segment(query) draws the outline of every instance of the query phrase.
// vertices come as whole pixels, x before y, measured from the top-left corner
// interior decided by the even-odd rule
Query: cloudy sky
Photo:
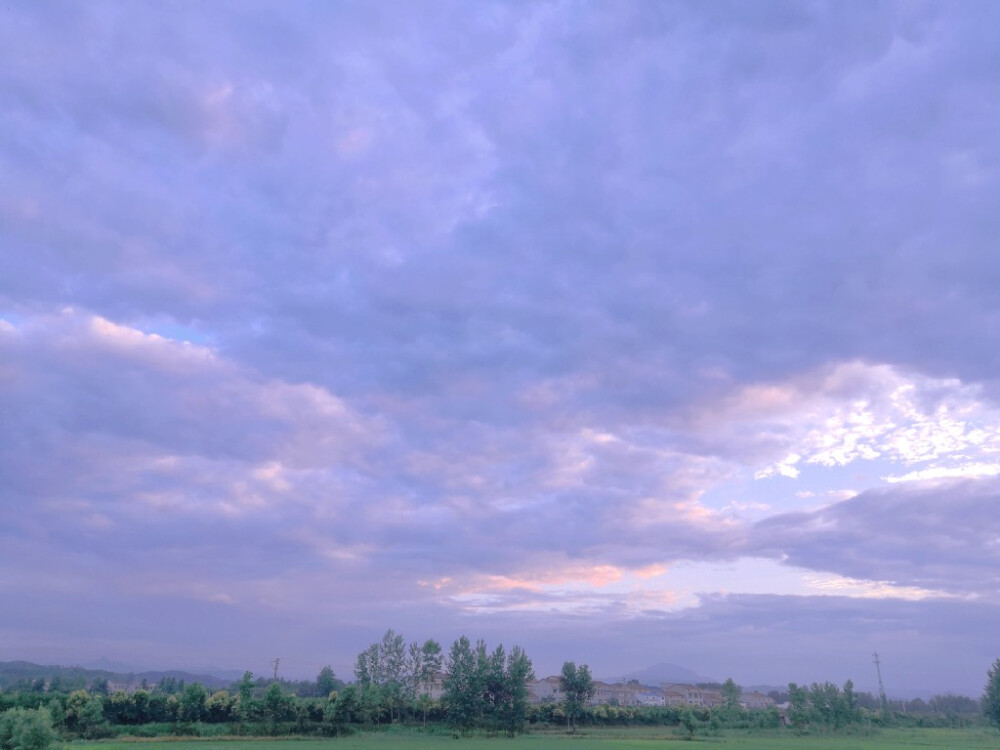
[[[101,656],[141,666],[215,666],[266,673],[275,656],[288,676],[313,676],[324,663],[348,677],[355,654],[391,627],[410,639],[471,637],[524,646],[544,676],[571,658],[608,677],[663,661],[745,683],[854,679],[859,689],[876,689],[872,652],[880,651],[888,693],[981,691],[1000,620],[1000,60],[1000,6],[994,2],[251,2],[11,2],[0,8],[0,642],[0,658],[77,664]]]

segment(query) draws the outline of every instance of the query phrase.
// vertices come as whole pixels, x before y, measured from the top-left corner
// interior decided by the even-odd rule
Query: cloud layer
[[[356,653],[389,626],[415,637],[520,639],[544,673],[573,658],[610,675],[664,660],[749,682],[848,678],[866,688],[871,649],[899,668],[899,690],[979,690],[998,614],[998,460],[997,260],[999,14],[991,5],[775,3],[416,3],[386,11],[370,5],[231,3],[153,7],[101,2],[69,7],[38,3],[7,8],[0,35],[0,592],[16,613],[0,624],[5,657],[71,661],[102,655],[252,668],[274,653],[305,675],[332,661],[344,673]],[[941,661],[914,666],[933,646]]]

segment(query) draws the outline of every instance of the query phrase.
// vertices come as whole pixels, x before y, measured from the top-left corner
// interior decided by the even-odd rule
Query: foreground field
[[[889,729],[870,736],[843,735],[839,736],[821,735],[798,736],[789,731],[749,735],[732,732],[710,737],[698,736],[691,741],[671,732],[646,730],[582,731],[574,736],[561,733],[532,733],[514,739],[479,737],[453,739],[450,735],[414,732],[366,733],[330,740],[294,739],[132,740],[73,743],[73,747],[91,747],[95,750],[137,750],[137,745],[166,744],[165,750],[431,750],[438,747],[459,750],[652,750],[666,746],[715,748],[720,747],[750,750],[791,749],[818,750],[890,750],[908,748],[923,750],[999,750],[1000,738],[996,731],[981,729]]]

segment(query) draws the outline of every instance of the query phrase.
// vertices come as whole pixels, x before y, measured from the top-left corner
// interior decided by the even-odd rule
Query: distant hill
[[[623,682],[637,680],[640,684],[654,686],[664,683],[681,683],[690,684],[716,682],[714,678],[704,676],[684,667],[674,664],[661,662],[645,669],[628,673],[619,678]]]
[[[95,669],[76,666],[40,665],[23,661],[0,662],[0,689],[17,686],[25,686],[29,683],[43,678],[47,683],[56,678],[67,689],[76,689],[88,687],[96,680],[107,680],[109,687],[129,689],[140,686],[144,679],[151,688],[163,678],[170,678],[187,683],[197,682],[212,690],[227,688],[233,680],[209,674],[199,674],[176,670],[170,670],[135,672],[119,672],[106,669]]]
[[[153,674],[162,674],[168,676],[180,674],[191,674],[209,679],[216,678],[224,681],[228,684],[240,681],[244,671],[208,666],[200,667],[193,670],[168,671],[158,670],[151,670],[143,666],[121,662],[115,662],[103,657],[80,665],[86,669],[98,670],[116,673],[124,675],[135,674],[142,676],[147,676]],[[195,681],[205,684],[200,678]],[[190,681],[186,676],[184,681]]]

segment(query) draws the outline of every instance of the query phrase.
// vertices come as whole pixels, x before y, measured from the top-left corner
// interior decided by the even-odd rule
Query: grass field
[[[869,736],[841,735],[816,735],[798,736],[791,732],[760,733],[752,735],[730,732],[714,736],[697,736],[691,741],[666,730],[583,730],[577,735],[536,732],[513,739],[480,737],[454,739],[446,734],[411,732],[386,732],[362,733],[343,738],[323,740],[307,739],[284,739],[124,740],[75,743],[71,747],[93,746],[93,750],[137,750],[137,745],[161,743],[169,746],[163,750],[431,750],[435,748],[450,748],[464,750],[652,750],[669,746],[680,748],[737,748],[749,750],[789,749],[802,748],[806,750],[891,750],[909,748],[924,750],[1000,750],[1000,734],[993,730],[977,729],[888,729]]]

